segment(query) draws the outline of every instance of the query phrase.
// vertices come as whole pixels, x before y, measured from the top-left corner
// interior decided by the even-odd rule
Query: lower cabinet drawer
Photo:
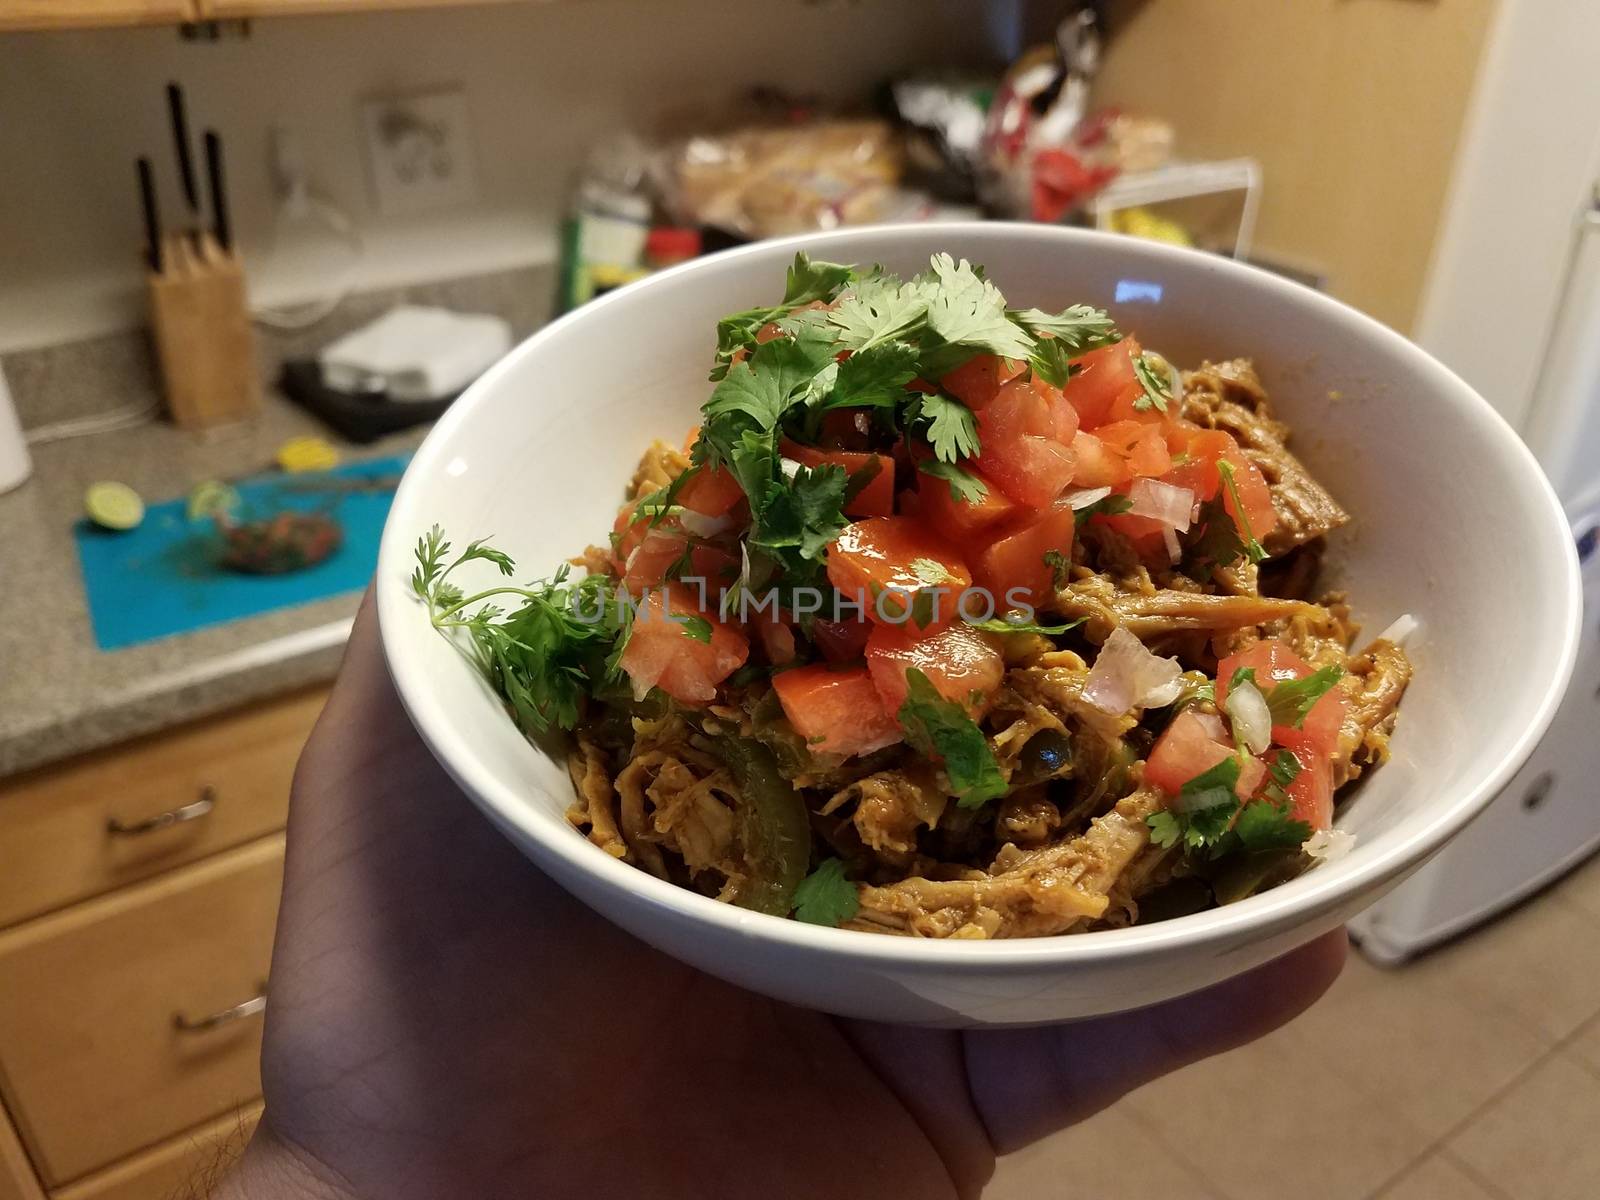
[[[327,693],[320,688],[260,704],[0,782],[0,928],[137,882],[284,828],[294,766]]]
[[[192,1193],[198,1196],[208,1195],[212,1184],[244,1148],[262,1112],[259,1102],[242,1109],[94,1173],[74,1184],[51,1192],[49,1200],[169,1200]]]
[[[0,1087],[22,1139],[48,1188],[64,1184],[236,1108],[259,1095],[260,1014],[282,876],[283,835],[276,834],[0,935]]]

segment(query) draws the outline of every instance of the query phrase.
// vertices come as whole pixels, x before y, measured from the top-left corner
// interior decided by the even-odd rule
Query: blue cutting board
[[[268,475],[237,483],[243,519],[261,518],[286,509],[327,512],[342,525],[344,537],[341,549],[311,568],[275,576],[257,576],[228,571],[216,565],[216,534],[211,519],[188,520],[185,497],[151,505],[137,529],[115,533],[81,520],[74,531],[95,640],[101,650],[113,650],[364,589],[375,568],[380,535],[393,497],[392,490],[314,493],[293,491],[292,487],[318,479],[338,480],[395,476],[403,471],[409,455],[351,464],[322,475]]]

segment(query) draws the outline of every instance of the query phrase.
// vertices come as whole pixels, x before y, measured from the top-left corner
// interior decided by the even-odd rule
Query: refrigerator
[[[1551,728],[1526,765],[1472,825],[1404,883],[1351,923],[1351,932],[1366,957],[1392,966],[1490,919],[1559,878],[1600,849],[1600,183],[1578,212],[1560,305],[1523,433],[1566,506],[1581,564],[1585,596],[1584,627],[1573,681]]]

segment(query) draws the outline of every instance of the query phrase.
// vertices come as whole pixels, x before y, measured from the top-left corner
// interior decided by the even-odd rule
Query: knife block
[[[242,268],[236,253],[223,249],[209,233],[194,235],[178,233],[162,238],[161,270],[147,276],[152,329],[168,412],[175,423],[184,428],[202,428],[242,420],[257,413],[261,405],[261,384]]]

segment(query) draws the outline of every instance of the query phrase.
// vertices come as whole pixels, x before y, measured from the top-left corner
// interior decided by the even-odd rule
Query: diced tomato
[[[732,510],[744,497],[743,490],[732,473],[722,466],[712,469],[699,469],[677,494],[677,502],[683,507],[709,517],[723,516]]]
[[[1236,787],[1236,794],[1242,798],[1253,797],[1267,778],[1267,768],[1260,759],[1246,755],[1241,760],[1240,778]]]
[[[1094,431],[1094,435],[1102,441],[1110,449],[1124,455],[1130,453],[1136,443],[1150,430],[1151,426],[1148,422],[1131,419],[1124,419],[1102,425]]]
[[[1307,822],[1314,831],[1331,828],[1333,815],[1333,794],[1330,761],[1328,757],[1305,746],[1289,748],[1302,768],[1287,789],[1291,802],[1291,815],[1293,819]]]
[[[1191,431],[1178,430],[1182,443],[1178,451],[1186,456],[1183,462],[1175,464],[1162,477],[1164,482],[1191,490],[1198,502],[1206,502],[1215,497],[1220,487],[1220,475],[1216,466],[1217,459],[1228,452],[1237,452],[1237,445],[1229,434],[1223,431],[1198,429]]]
[[[1095,435],[1081,430],[1074,437],[1072,446],[1077,460],[1073,482],[1078,488],[1117,487],[1125,483],[1133,476],[1125,457],[1116,453]]]
[[[747,660],[750,646],[742,633],[720,620],[714,611],[702,611],[692,590],[675,583],[652,589],[639,608],[619,664],[632,680],[635,694],[642,697],[650,688],[657,686],[678,702],[697,706],[714,699],[718,685]],[[709,643],[691,637],[682,619],[696,616],[706,621],[712,631]]]
[[[976,412],[995,398],[1002,385],[1022,374],[1024,367],[1020,362],[980,353],[961,366],[941,377],[940,382],[943,388]]]
[[[1172,460],[1163,431],[1158,425],[1148,425],[1129,451],[1128,464],[1133,476],[1159,477],[1171,469]]]
[[[981,452],[976,461],[980,471],[1011,499],[1028,507],[1043,508],[1052,502],[1071,482],[1077,465],[1071,445],[1075,412],[1068,404],[1055,404],[1049,391],[1024,377],[1005,384],[992,402],[977,415]]]
[[[791,725],[814,749],[846,756],[868,753],[900,741],[903,734],[896,718],[885,709],[866,667],[844,668],[819,664],[786,670],[773,675],[773,687]]]
[[[955,498],[947,481],[921,471],[917,472],[917,491],[918,511],[930,527],[947,532],[956,540],[964,545],[975,536],[1019,515],[1020,507],[977,471],[967,468],[987,488],[984,498],[974,503]]]
[[[796,641],[792,627],[789,623],[768,613],[763,613],[752,620],[768,664],[779,666],[792,662],[796,656]]]
[[[782,331],[776,322],[768,322],[757,331],[755,338],[756,343],[766,343],[783,336]]]
[[[703,587],[707,595],[719,595],[725,586],[737,577],[740,561],[732,551],[714,545],[698,544],[689,549],[689,540],[674,518],[667,517],[652,528],[648,518],[641,518],[624,534],[618,552],[622,588],[631,594],[640,595],[645,589],[663,581],[669,569],[680,562],[688,548],[688,562],[679,574],[679,578],[704,580]]]
[[[860,601],[873,621],[898,625],[908,617],[921,627],[945,624],[955,615],[957,597],[971,585],[971,574],[957,550],[914,517],[890,516],[869,518],[847,526],[827,552],[827,573],[832,584],[852,602]]]
[[[1070,559],[1075,526],[1074,512],[1065,501],[1059,500],[1048,509],[1021,517],[997,529],[995,538],[975,559],[974,574],[975,582],[992,596],[996,610],[1002,612],[1014,606],[1015,593],[1026,593],[1029,605],[1037,605],[1052,589],[1054,568],[1043,559],[1046,553],[1055,550]]]
[[[1276,526],[1277,519],[1269,487],[1259,469],[1236,448],[1219,456],[1234,468],[1234,486],[1248,522],[1248,533],[1260,540]],[[1224,508],[1234,520],[1242,535],[1247,532],[1228,489],[1222,489]]]
[[[1123,415],[1132,415],[1132,404],[1143,390],[1134,371],[1132,356],[1140,352],[1134,338],[1126,338],[1115,344],[1089,353],[1074,361],[1079,368],[1068,382],[1064,390],[1065,397],[1078,413],[1082,428],[1092,430]]]
[[[844,514],[852,516],[889,516],[894,512],[895,470],[894,460],[887,455],[839,450],[824,450],[798,444],[786,438],[781,445],[782,455],[811,468],[830,464],[840,466],[849,477],[876,461],[878,472],[858,494],[844,505]]]
[[[1235,748],[1212,738],[1200,715],[1192,709],[1185,709],[1172,721],[1156,743],[1145,765],[1143,780],[1175,796],[1185,784],[1236,753]],[[1246,785],[1252,781],[1242,767],[1236,793],[1247,797]],[[1250,771],[1254,784],[1259,785],[1261,775]]]
[[[829,449],[859,450],[864,449],[870,428],[870,419],[866,411],[861,409],[833,409],[824,414],[821,421],[822,439]]]
[[[908,693],[907,670],[914,668],[923,672],[938,693],[946,699],[962,704],[975,718],[987,711],[1003,678],[1006,665],[993,637],[959,623],[925,636],[906,626],[876,626],[869,637],[866,652],[867,666],[886,711],[897,714]]]
[[[838,621],[818,618],[813,621],[811,631],[813,640],[825,659],[832,663],[842,663],[860,659],[864,654],[870,632],[875,627],[869,620],[852,618]]]
[[[1312,673],[1311,667],[1280,639],[1269,638],[1219,661],[1215,691],[1218,710],[1224,709],[1229,681],[1238,669],[1253,669],[1258,688],[1266,696],[1278,683],[1303,678]],[[1298,728],[1287,725],[1273,725],[1272,741],[1293,748],[1302,748],[1325,759],[1334,753],[1348,706],[1348,696],[1336,685],[1319,698]]]

